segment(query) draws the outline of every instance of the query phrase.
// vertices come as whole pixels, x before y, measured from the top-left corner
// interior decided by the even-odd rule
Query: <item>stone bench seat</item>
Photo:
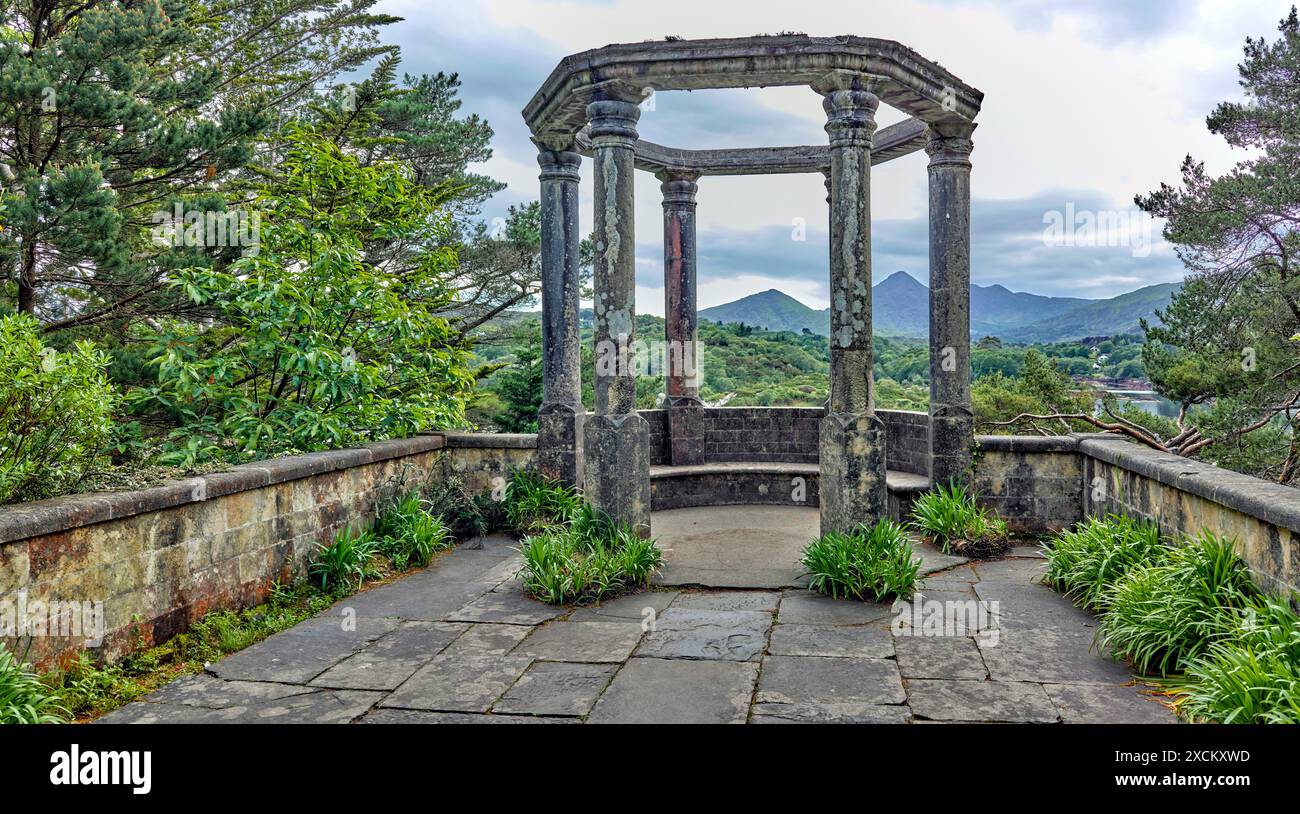
[[[790,505],[815,507],[819,505],[819,466],[814,463],[760,462],[738,462],[731,461],[679,466],[659,465],[650,467],[652,507],[655,511],[703,506],[761,504]],[[888,469],[886,483],[889,493],[890,516],[897,519],[907,512],[913,499],[931,486],[927,476]]]

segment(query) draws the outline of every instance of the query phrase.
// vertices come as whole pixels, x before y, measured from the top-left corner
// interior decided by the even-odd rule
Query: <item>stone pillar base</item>
[[[846,532],[861,524],[872,525],[888,515],[888,494],[886,482],[885,426],[874,413],[829,413],[821,420],[819,449],[820,455],[820,528],[822,535],[833,531]]]
[[[955,407],[940,407],[930,418],[929,440],[931,456],[930,467],[930,478],[933,485],[946,485],[956,482],[969,483],[972,477],[973,417],[967,409]]]
[[[642,536],[649,536],[651,503],[649,465],[649,424],[637,413],[621,414],[590,414],[583,423],[584,465],[584,492],[588,501],[620,522],[630,525]]]
[[[584,453],[583,428],[585,413],[567,405],[543,405],[538,416],[538,458],[539,470],[544,476],[558,480],[567,485],[582,487],[583,457]]]
[[[671,465],[677,466],[703,464],[705,459],[705,438],[703,406],[698,400],[681,398],[674,401],[670,399],[667,409],[668,441],[668,458]]]

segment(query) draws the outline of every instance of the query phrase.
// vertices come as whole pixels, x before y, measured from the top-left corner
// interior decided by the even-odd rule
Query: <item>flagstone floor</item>
[[[1039,582],[1044,563],[1034,548],[1019,548],[1005,560],[975,564],[922,545],[924,580],[920,598],[899,606],[833,600],[805,590],[796,560],[815,525],[816,509],[734,506],[655,513],[653,532],[667,550],[665,571],[653,589],[586,608],[551,607],[524,596],[515,578],[520,560],[509,537],[486,537],[481,549],[456,548],[425,569],[343,600],[324,614],[211,665],[205,674],[182,678],[100,719],[104,723],[359,723],[876,722],[1072,722],[1173,723],[1176,717],[1136,682],[1126,668],[1093,649],[1096,620]]]

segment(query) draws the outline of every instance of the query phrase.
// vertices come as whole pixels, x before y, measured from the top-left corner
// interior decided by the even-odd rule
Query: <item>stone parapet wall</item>
[[[1077,439],[1072,437],[976,436],[974,489],[984,504],[1005,518],[1014,530],[1030,533],[1061,530],[1080,520],[1083,515],[1082,490],[1083,465]]]

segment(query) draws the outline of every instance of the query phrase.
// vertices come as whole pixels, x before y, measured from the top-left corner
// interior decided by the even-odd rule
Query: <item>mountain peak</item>
[[[900,270],[891,274],[884,280],[876,285],[878,287],[887,286],[893,288],[916,288],[925,289],[926,287],[914,277],[905,271]]]

